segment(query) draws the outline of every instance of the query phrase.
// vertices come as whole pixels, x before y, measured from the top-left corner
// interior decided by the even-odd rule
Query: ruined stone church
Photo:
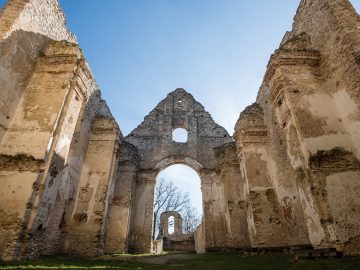
[[[166,96],[128,136],[124,137],[104,100],[74,35],[67,30],[64,14],[56,0],[9,0],[0,13],[0,260],[12,260],[54,254],[65,254],[91,257],[106,253],[149,253],[151,246],[154,189],[157,173],[173,164],[185,164],[196,170],[200,177],[203,202],[203,221],[194,234],[196,252],[234,249],[261,248],[265,249],[307,247],[315,249],[333,248],[345,254],[360,254],[360,18],[348,0],[301,0],[291,31],[286,33],[279,47],[270,58],[256,101],[241,112],[233,136],[215,122],[202,105],[183,89],[177,89]],[[189,133],[186,144],[172,141],[172,130],[183,127]]]

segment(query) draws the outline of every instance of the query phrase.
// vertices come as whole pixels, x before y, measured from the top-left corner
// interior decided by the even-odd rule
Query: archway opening
[[[174,233],[174,226],[175,220],[174,216],[170,216],[168,219],[168,234],[171,235]]]
[[[162,170],[157,176],[154,197],[154,206],[153,229],[153,239],[168,237],[175,231],[175,220],[173,215],[169,216],[167,220],[161,221],[161,214],[171,211],[181,215],[182,235],[191,235],[201,223],[203,211],[202,202],[201,181],[197,172],[189,166],[181,164],[174,164],[176,165],[171,165]],[[166,226],[168,230],[163,230],[164,226]]]
[[[188,133],[186,129],[182,128],[177,128],[173,130],[172,136],[172,140],[175,142],[182,143],[186,143],[188,140]]]

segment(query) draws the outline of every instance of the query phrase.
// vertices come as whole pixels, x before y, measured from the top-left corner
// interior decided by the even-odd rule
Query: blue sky
[[[230,134],[241,111],[248,105],[254,102],[270,56],[279,45],[285,32],[291,29],[292,21],[300,0],[140,0],[59,0],[66,15],[69,29],[76,35],[99,85],[103,96],[125,135],[137,126],[168,92],[180,87],[185,88],[211,113],[215,121],[226,128]],[[199,197],[199,180],[192,170],[175,167],[167,169],[167,177],[173,178],[181,188],[198,192],[194,200]],[[360,11],[360,0],[351,0],[356,9]],[[6,1],[0,0],[1,7]]]
[[[137,126],[167,93],[179,87],[185,88],[199,100],[212,115],[214,119],[232,134],[234,125],[241,111],[248,105],[254,102],[271,53],[277,48],[285,32],[291,29],[291,24],[300,0],[135,0],[59,0],[66,15],[69,29],[76,35],[107,102],[125,135]],[[360,0],[352,0],[353,5],[360,11]],[[0,0],[0,7],[4,4],[6,0]]]
[[[241,111],[248,105],[254,102],[271,53],[277,48],[285,32],[290,29],[299,1],[295,0],[182,0],[106,0],[60,0],[68,20],[69,28],[75,33],[99,84],[103,95],[117,120],[124,134],[127,134],[141,122],[146,114],[152,110],[167,93],[179,87],[185,88],[199,100],[212,115],[214,119],[232,134],[234,125]],[[354,0],[359,7],[360,0]]]
[[[127,134],[138,125],[149,112],[172,90],[181,87],[190,92],[212,115],[215,121],[226,128],[233,135],[233,128],[240,113],[246,106],[254,102],[265,72],[269,57],[278,46],[285,32],[290,30],[299,0],[132,0],[60,0],[68,20],[69,28],[75,33],[91,67],[104,97],[124,134]],[[183,191],[189,191],[194,205],[201,209],[200,179],[194,170],[182,165],[175,165],[163,171],[159,176],[172,179]],[[360,0],[352,0],[360,10]]]
[[[141,122],[146,114],[169,92],[179,87],[185,88],[201,102],[219,124],[223,125],[232,135],[234,125],[241,111],[254,101],[270,55],[278,46],[285,31],[289,29],[299,1],[262,1],[255,5],[253,0],[238,1],[226,0],[221,2],[216,0],[179,1],[173,0],[143,1],[126,1],[108,0],[105,4],[99,5],[100,1],[74,0],[62,0],[61,2],[67,16],[70,29],[76,34],[99,84],[102,90],[103,95],[117,120],[124,134],[127,134]]]
[[[202,212],[202,205],[201,182],[200,178],[195,171],[186,165],[179,164],[175,165],[169,167],[159,173],[157,179],[165,178],[166,179],[170,179],[184,192],[189,192],[190,197],[192,205],[196,207],[201,214]]]

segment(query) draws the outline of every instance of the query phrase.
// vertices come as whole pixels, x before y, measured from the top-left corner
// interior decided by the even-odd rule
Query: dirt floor
[[[139,263],[158,265],[162,265],[173,262],[178,262],[195,259],[197,258],[197,255],[192,253],[174,252],[166,254],[157,256],[150,256],[152,255],[147,256],[119,255],[105,255],[98,258],[97,259],[107,260],[114,261],[141,262]]]

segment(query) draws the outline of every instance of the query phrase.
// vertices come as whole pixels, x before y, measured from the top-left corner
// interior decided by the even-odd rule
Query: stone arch
[[[236,152],[235,142],[225,129],[216,123],[200,103],[190,94],[183,89],[177,89],[170,93],[145,117],[143,122],[126,136],[121,144],[117,176],[112,202],[111,212],[109,216],[109,228],[106,235],[105,252],[110,253],[127,252],[132,253],[148,253],[151,249],[154,192],[157,174],[171,165],[180,164],[187,165],[198,173],[201,183],[203,214],[202,223],[194,236],[196,241],[207,250],[243,246],[247,246],[247,224],[242,205],[239,200],[242,200],[242,188],[243,184]],[[172,141],[172,133],[174,128],[185,128],[188,133],[188,139],[184,144]]]
[[[170,156],[165,158],[157,163],[154,167],[155,170],[159,170],[159,172],[173,165],[179,164],[183,164],[186,165],[194,170],[200,177],[200,172],[204,167],[200,162],[195,159],[190,157],[174,155],[175,156]]]
[[[225,129],[216,123],[200,103],[198,103],[191,94],[180,88],[168,94],[145,118],[143,122],[123,139],[126,143],[133,146],[136,150],[136,155],[126,158],[136,164],[136,176],[133,180],[135,182],[131,204],[129,212],[131,212],[130,223],[127,240],[127,251],[135,253],[149,252],[152,234],[152,226],[154,191],[157,176],[160,171],[174,164],[184,164],[195,170],[201,179],[201,186],[203,205],[203,215],[204,237],[207,248],[228,244],[227,236],[230,232],[229,217],[224,182],[218,166],[218,162],[214,149],[229,143],[234,143],[232,138]],[[172,131],[177,128],[184,128],[189,133],[186,143],[180,143],[172,141]],[[114,198],[123,197],[115,191]],[[240,171],[237,176],[240,177]]]
[[[201,163],[196,160],[192,158],[181,156],[171,156],[166,158],[165,158],[157,164],[156,163],[155,168],[158,172],[155,178],[155,189],[158,183],[158,180],[162,178],[161,176],[162,172],[166,171],[166,170],[175,165],[182,165],[188,169],[190,169],[192,173],[195,173],[197,177],[194,179],[196,183],[197,187],[193,187],[189,189],[186,189],[186,191],[190,191],[191,195],[200,195],[200,204],[197,208],[200,212],[202,217],[204,211],[203,207],[204,203],[203,201],[204,195],[201,189],[202,177],[201,172],[204,167]],[[176,224],[180,219],[182,223],[181,214],[174,211],[167,211],[163,213],[162,212],[160,217],[156,217],[160,219],[160,226],[162,222],[161,220],[161,216],[166,213],[167,217],[174,216]],[[171,179],[174,183],[176,185],[182,190],[181,184],[179,187],[177,181],[174,180],[179,180],[175,175],[175,178]],[[156,238],[157,230],[153,226],[153,238]],[[192,206],[196,206],[196,203],[192,202]],[[153,220],[153,224],[155,224],[155,220]],[[158,235],[161,235],[160,231]]]

